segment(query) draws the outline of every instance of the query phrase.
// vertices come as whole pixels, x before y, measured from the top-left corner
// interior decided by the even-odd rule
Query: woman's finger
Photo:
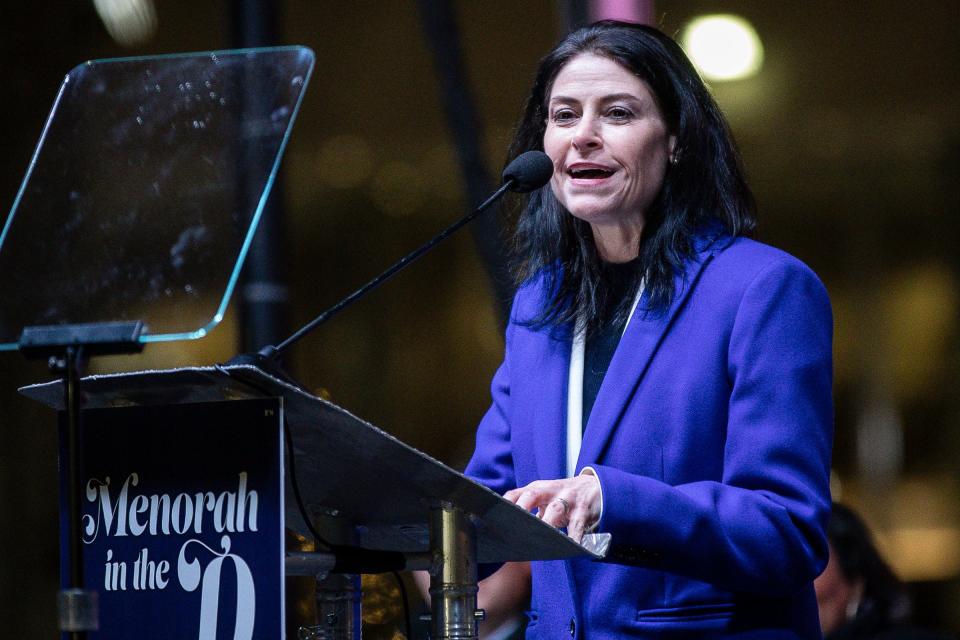
[[[591,509],[584,504],[580,504],[577,509],[571,512],[567,529],[568,536],[578,543],[581,543],[584,535],[589,528],[593,526],[597,516]]]
[[[556,482],[550,481],[535,481],[523,487],[509,491],[504,494],[504,498],[513,502],[524,509],[529,511],[535,508],[544,508],[552,498],[555,490],[552,486]]]
[[[559,528],[562,528],[567,526],[571,509],[571,504],[567,499],[559,497],[555,497],[547,504],[543,515],[543,519],[546,523]]]
[[[571,519],[567,527],[567,535],[577,543],[581,542],[586,529],[585,522],[581,519]]]
[[[578,476],[574,478],[535,481],[523,487],[505,492],[504,497],[527,511],[536,511],[536,515],[552,526],[559,528],[566,528],[569,536],[577,542],[581,541],[586,530],[593,526],[599,515],[599,484],[594,476]]]
[[[544,499],[542,490],[536,486],[535,482],[525,487],[518,489],[514,495],[506,499],[511,499],[517,505],[527,511],[531,511],[535,508],[542,508],[549,499]]]

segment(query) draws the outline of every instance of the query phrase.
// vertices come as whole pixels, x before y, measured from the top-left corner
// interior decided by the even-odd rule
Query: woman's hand
[[[602,501],[600,484],[595,475],[582,474],[572,478],[535,481],[526,486],[508,491],[504,494],[504,498],[529,511],[537,509],[536,515],[549,524],[558,528],[566,528],[568,536],[579,543],[586,532],[596,525],[600,516]]]

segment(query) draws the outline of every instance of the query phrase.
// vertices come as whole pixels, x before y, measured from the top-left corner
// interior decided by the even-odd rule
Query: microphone
[[[528,193],[545,185],[551,177],[553,172],[553,165],[551,159],[545,153],[537,151],[528,151],[515,158],[504,170],[502,174],[502,180],[506,183],[513,180],[513,185],[509,189],[521,193]]]
[[[402,258],[370,281],[319,315],[276,346],[270,345],[264,347],[255,354],[241,354],[228,361],[227,365],[251,364],[260,366],[290,382],[290,377],[277,370],[276,361],[288,348],[348,306],[387,280],[487,209],[508,191],[528,193],[544,186],[549,180],[553,172],[553,163],[545,153],[534,150],[523,153],[510,162],[503,172],[501,186],[473,211],[448,227],[430,240]]]

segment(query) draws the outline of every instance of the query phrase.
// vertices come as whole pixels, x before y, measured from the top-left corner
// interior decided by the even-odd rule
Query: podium
[[[476,604],[477,564],[527,560],[552,560],[583,556],[603,558],[609,536],[588,536],[582,545],[484,487],[341,408],[249,365],[201,367],[88,377],[83,380],[87,410],[196,405],[279,397],[289,444],[284,454],[284,525],[308,538],[314,534],[304,517],[314,520],[313,527],[338,540],[338,548],[348,553],[342,565],[374,572],[395,569],[422,569],[431,572],[432,638],[476,638],[478,615]],[[287,575],[318,575],[338,571],[336,554],[290,554],[285,555]],[[61,384],[54,382],[22,388],[23,395],[57,409],[63,409]],[[300,500],[293,493],[299,486]]]

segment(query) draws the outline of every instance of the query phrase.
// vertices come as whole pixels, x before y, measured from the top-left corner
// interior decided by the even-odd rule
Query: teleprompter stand
[[[511,561],[563,559],[582,556],[600,559],[605,555],[610,536],[588,536],[583,546],[486,488],[339,407],[248,365],[204,367],[88,377],[84,382],[87,408],[205,402],[266,397],[282,397],[294,459],[286,462],[286,527],[309,538],[312,534],[292,495],[297,483],[312,526],[325,533],[336,530],[343,544],[333,553],[287,554],[287,574],[320,576],[377,572],[402,569],[428,569],[432,599],[431,638],[466,640],[478,638],[477,625],[483,614],[476,606],[477,564]],[[63,402],[58,382],[22,388],[22,394],[58,409]],[[354,616],[339,616],[345,620],[312,637],[324,638],[359,637],[359,623]],[[332,594],[330,612],[342,611],[350,598],[348,583],[342,592]],[[291,478],[290,467],[296,468],[296,478]]]
[[[80,476],[79,441],[81,432],[81,377],[89,356],[137,353],[144,349],[140,339],[144,323],[137,321],[64,325],[30,326],[23,329],[19,343],[19,350],[29,359],[47,359],[51,371],[62,378],[63,404],[67,417],[67,431],[65,473],[69,480],[67,500],[69,517],[68,548],[69,582],[58,594],[59,630],[70,634],[74,640],[82,640],[86,632],[98,630],[99,621],[96,591],[84,589],[82,552],[80,495],[82,483]]]
[[[20,350],[26,357],[47,359],[62,383],[57,402],[66,412],[62,455],[65,546],[62,590],[59,595],[61,629],[79,640],[99,625],[96,593],[85,585],[80,530],[81,485],[78,481],[78,442],[82,442],[81,401],[88,407],[80,379],[90,356],[140,352],[145,343],[201,339],[221,321],[278,167],[315,60],[312,50],[292,46],[86,61],[68,72],[61,84],[12,207],[0,231],[0,352]]]

